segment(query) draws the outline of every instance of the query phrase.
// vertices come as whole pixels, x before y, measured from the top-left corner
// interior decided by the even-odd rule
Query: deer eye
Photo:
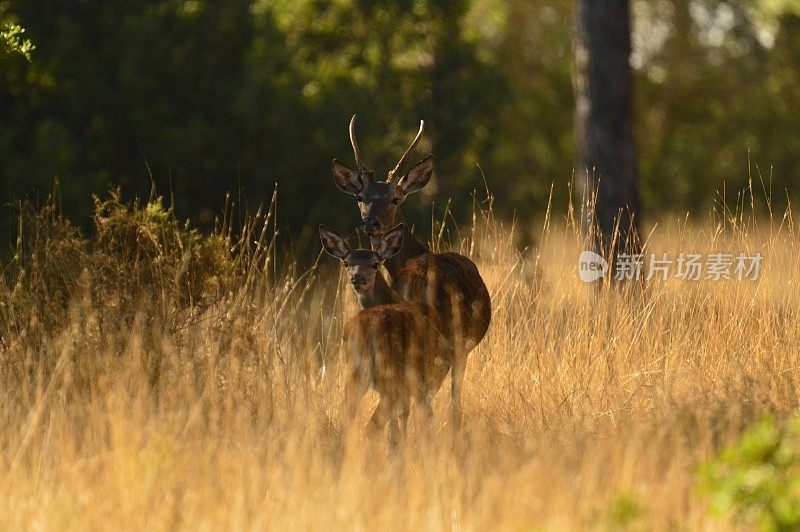
[[[379,266],[379,263],[374,263],[372,266],[373,269],[377,270]]]
[[[394,205],[398,205],[400,202],[401,201],[400,198],[396,197],[392,199],[391,202]]]
[[[359,195],[359,196],[356,197],[357,202],[359,203],[363,203],[363,197]]]

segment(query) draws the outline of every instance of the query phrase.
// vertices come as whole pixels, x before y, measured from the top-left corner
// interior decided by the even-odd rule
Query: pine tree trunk
[[[596,200],[587,211],[588,216],[584,221],[591,237],[590,244],[614,265],[617,254],[637,252],[639,248],[638,229],[640,214],[638,183],[638,159],[633,137],[633,112],[632,107],[633,83],[630,63],[631,45],[631,16],[629,0],[576,0],[574,59],[575,63],[576,131],[578,162],[578,175],[586,179],[585,193],[590,197],[596,193]],[[613,250],[610,245],[615,238],[617,232]]]

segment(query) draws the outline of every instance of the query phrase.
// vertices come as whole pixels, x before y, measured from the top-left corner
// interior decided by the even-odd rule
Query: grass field
[[[5,529],[377,529],[554,530],[577,529],[721,529],[748,525],[746,519],[712,513],[710,497],[699,487],[698,464],[711,459],[767,413],[783,421],[798,405],[800,322],[798,238],[790,216],[764,216],[762,220],[725,211],[702,220],[665,219],[651,227],[646,249],[656,252],[759,252],[764,258],[760,281],[654,281],[643,286],[598,291],[577,280],[577,260],[582,241],[569,215],[510,227],[479,208],[473,225],[457,235],[451,226],[449,247],[474,257],[490,290],[494,311],[489,334],[470,356],[465,380],[464,427],[455,434],[448,424],[446,391],[437,396],[433,435],[430,439],[412,422],[407,442],[397,450],[357,432],[344,441],[338,429],[343,404],[338,350],[343,320],[356,311],[355,300],[329,257],[319,259],[324,268],[301,272],[282,260],[269,215],[255,217],[239,238],[232,234],[229,212],[212,238],[193,233],[157,205],[128,207],[113,198],[97,204],[96,231],[91,241],[79,236],[52,208],[24,214],[17,256],[7,265],[0,293],[0,487],[0,522]],[[533,236],[534,248],[519,253],[514,245],[518,232]],[[363,404],[364,421],[374,396]]]

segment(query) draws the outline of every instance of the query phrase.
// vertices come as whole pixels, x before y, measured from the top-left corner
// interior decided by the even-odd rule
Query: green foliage
[[[744,433],[738,441],[726,448],[713,460],[703,464],[700,469],[701,484],[703,491],[711,497],[712,508],[720,514],[733,516],[747,523],[757,524],[762,531],[796,530],[800,525],[800,417],[795,416],[786,425],[780,425],[772,418],[764,418],[754,427]]]
[[[646,514],[646,508],[642,506],[638,498],[635,494],[627,492],[621,492],[609,502],[608,506],[600,517],[597,528],[601,530],[617,531],[622,530],[645,530],[648,528],[643,524],[643,519]]]
[[[6,53],[16,53],[22,55],[29,61],[31,60],[31,52],[35,51],[35,46],[30,40],[23,37],[25,30],[22,26],[8,22],[3,22],[0,32],[0,47],[4,48]]]
[[[368,162],[381,177],[390,169],[424,117],[429,127],[417,155],[429,150],[436,154],[436,176],[431,186],[404,206],[420,234],[428,233],[432,198],[453,198],[456,218],[468,212],[471,192],[488,184],[495,194],[499,212],[529,217],[541,212],[553,187],[554,208],[566,206],[574,159],[571,45],[571,0],[379,0],[304,1],[266,0],[134,0],[127,2],[54,3],[49,0],[6,0],[0,3],[0,19],[24,25],[38,49],[32,65],[0,53],[0,153],[6,179],[0,188],[0,205],[22,196],[35,202],[49,191],[54,177],[60,178],[66,214],[85,230],[92,226],[87,198],[119,184],[131,194],[147,197],[153,177],[159,190],[177,197],[176,215],[193,218],[203,230],[212,226],[216,207],[230,190],[245,210],[261,203],[277,182],[281,190],[280,225],[287,226],[300,251],[316,244],[309,222],[323,219],[339,228],[353,227],[355,206],[331,184],[330,159],[351,160],[346,124],[353,113],[359,113],[359,136]],[[644,210],[704,210],[725,190],[729,199],[748,186],[748,154],[755,188],[769,191],[775,208],[800,194],[795,170],[800,160],[800,84],[800,13],[794,0],[633,0],[637,123]],[[15,217],[0,216],[0,240],[13,240]]]
[[[785,203],[787,190],[792,199],[800,192],[794,168],[800,155],[800,145],[795,141],[799,112],[798,86],[794,73],[800,65],[800,18],[790,2],[743,0],[720,2],[709,0],[681,0],[674,2],[638,2],[639,50],[634,62],[638,67],[638,126],[645,202],[648,206],[702,210],[727,193],[726,202],[734,203],[737,194],[747,187],[749,169],[756,190],[766,190],[776,207]]]

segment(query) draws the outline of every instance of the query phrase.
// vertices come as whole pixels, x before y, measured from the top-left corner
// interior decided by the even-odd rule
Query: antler
[[[421,138],[424,130],[424,120],[421,120],[419,130],[414,140],[405,152],[398,162],[394,169],[393,169],[388,173],[387,182],[391,182],[395,175],[401,168],[406,161],[408,157],[411,152],[415,147]]]
[[[358,168],[360,173],[368,172],[369,170],[363,162],[360,149],[355,134],[355,130],[356,114],[354,114],[351,119],[349,126],[349,133],[350,139],[354,154],[356,162]]]

